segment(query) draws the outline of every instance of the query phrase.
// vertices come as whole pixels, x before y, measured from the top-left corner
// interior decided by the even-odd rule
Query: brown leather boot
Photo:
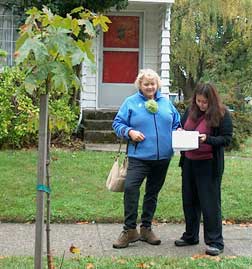
[[[162,241],[158,238],[156,236],[152,230],[151,227],[146,227],[142,226],[140,229],[140,237],[141,235],[140,240],[143,241],[144,241],[152,245],[159,245],[161,242]]]
[[[140,238],[140,236],[136,229],[129,229],[127,230],[123,230],[119,236],[119,237],[113,244],[113,248],[125,248],[129,246],[129,243],[132,243],[138,241]]]

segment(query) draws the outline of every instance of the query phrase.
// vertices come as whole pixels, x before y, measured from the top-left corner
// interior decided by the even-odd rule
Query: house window
[[[5,9],[0,4],[0,48],[8,53],[7,58],[4,62],[0,62],[0,68],[4,65],[8,65],[10,66],[14,65],[14,59],[13,55],[15,50],[15,42],[18,36],[18,31],[17,33],[18,25],[18,20],[19,16],[13,15],[11,11]]]

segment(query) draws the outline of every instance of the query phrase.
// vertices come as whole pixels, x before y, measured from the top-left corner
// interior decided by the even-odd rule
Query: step
[[[87,130],[112,130],[112,126],[113,120],[103,120],[89,119],[85,119],[84,122],[84,129]]]
[[[113,120],[117,112],[118,111],[114,111],[100,110],[94,111],[84,110],[83,112],[83,116],[84,122],[86,119],[91,120]]]
[[[118,141],[118,139],[114,132],[115,131],[101,130],[84,130],[84,143],[117,143]]]

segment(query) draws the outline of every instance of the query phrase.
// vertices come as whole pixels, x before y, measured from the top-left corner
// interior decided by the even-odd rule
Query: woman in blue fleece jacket
[[[154,233],[151,228],[152,221],[156,208],[158,195],[164,183],[170,160],[173,154],[171,137],[172,131],[177,129],[180,124],[180,116],[173,104],[159,91],[161,84],[160,78],[156,72],[150,69],[143,69],[139,73],[135,82],[135,85],[138,90],[135,94],[126,98],[115,117],[112,126],[118,137],[126,138],[129,141],[128,150],[129,163],[127,173],[124,195],[124,227],[119,237],[113,244],[113,248],[125,248],[131,243],[141,240],[153,245],[158,245],[162,242]],[[137,225],[138,207],[140,192],[140,187],[146,177],[145,192],[143,202],[141,218],[140,235],[136,229]]]

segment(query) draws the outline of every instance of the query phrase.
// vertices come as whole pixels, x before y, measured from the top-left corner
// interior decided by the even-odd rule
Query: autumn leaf
[[[87,269],[91,269],[95,268],[94,264],[92,263],[87,263],[86,268]]]
[[[30,25],[26,24],[25,24],[21,26],[20,27],[20,31],[23,32],[27,32],[29,28],[30,29],[31,28]]]
[[[243,227],[252,227],[252,223],[242,223],[238,226]]]
[[[80,221],[76,222],[76,224],[81,225],[85,224],[89,224],[89,222],[87,221]]]
[[[107,16],[99,15],[93,19],[93,24],[94,26],[101,25],[102,30],[104,31],[102,32],[107,32],[108,30],[107,22],[108,23],[112,23],[110,19]]]
[[[193,260],[202,259],[208,257],[208,255],[204,254],[196,254],[192,256],[191,259]]]
[[[213,260],[217,262],[221,261],[221,258],[218,256],[211,256],[204,254],[196,254],[191,257],[192,260],[205,259]]]
[[[225,259],[236,259],[238,257],[236,256],[225,256]]]
[[[231,225],[235,224],[235,221],[233,220],[223,220],[222,223],[224,225]]]
[[[152,222],[153,225],[158,225],[158,221],[155,219],[153,219]]]
[[[148,268],[151,266],[145,263],[139,263],[138,265],[137,263],[137,268]]]
[[[17,50],[14,54],[14,58],[16,58],[20,56],[20,52],[18,51]]]
[[[72,244],[69,250],[71,253],[76,254],[80,254],[80,249],[77,247],[76,247]]]
[[[124,259],[118,259],[116,262],[120,264],[125,264],[126,262],[126,260]]]

